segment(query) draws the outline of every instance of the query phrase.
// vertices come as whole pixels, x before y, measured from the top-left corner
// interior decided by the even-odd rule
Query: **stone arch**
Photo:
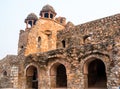
[[[36,65],[31,63],[31,65],[30,63],[27,67],[26,65],[25,72],[26,84],[26,88],[32,88],[39,89],[38,85],[39,81],[39,75],[38,66],[36,66]]]
[[[85,58],[83,64],[83,68],[84,78],[85,88],[86,88],[90,87],[89,83],[90,84],[88,81],[90,80],[89,77],[90,72],[89,74],[90,71],[90,68],[88,67],[94,68],[96,63],[94,62],[97,61],[97,66],[98,64],[97,69],[96,71],[99,72],[100,71],[98,67],[99,66],[100,67],[101,66],[103,70],[106,70],[102,73],[106,75],[104,76],[105,78],[104,77],[105,81],[104,84],[106,85],[97,86],[95,85],[91,87],[105,87],[106,89],[107,85],[107,62],[110,61],[108,57],[104,55],[97,55],[93,54],[95,55],[91,55]]]
[[[50,80],[51,86],[51,88],[66,88],[67,86],[67,76],[66,65],[60,62],[56,62],[52,64],[50,68],[50,78],[51,82]]]
[[[84,74],[88,74],[88,67],[91,62],[97,59],[101,60],[105,65],[105,70],[107,68],[106,64],[107,63],[97,57],[91,57],[91,58],[85,61],[84,65],[83,69],[84,67],[83,72]]]

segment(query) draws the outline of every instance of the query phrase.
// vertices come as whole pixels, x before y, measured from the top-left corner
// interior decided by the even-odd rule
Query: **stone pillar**
[[[22,85],[24,86],[20,86],[23,88],[21,89],[27,89],[27,84],[26,77],[24,77],[22,78],[23,82]]]
[[[40,17],[44,18],[44,13],[42,11],[42,16]]]
[[[48,18],[50,18],[50,12],[48,12]]]
[[[88,88],[88,74],[84,74],[84,89]]]
[[[70,73],[68,76],[67,82],[68,86],[67,84],[67,89],[83,89],[83,88],[82,85],[83,87],[82,83],[83,85],[82,80],[80,74],[74,73]]]
[[[26,23],[26,30],[28,27],[28,20]]]
[[[55,20],[55,14],[53,14],[53,20]]]
[[[33,25],[34,21],[34,20],[32,20],[32,25],[31,28],[34,24]]]
[[[50,83],[51,85],[50,84],[51,88],[55,88],[56,86],[56,76],[52,75],[54,76],[50,76]]]
[[[50,89],[49,80],[50,82],[49,74],[48,76],[47,71],[45,67],[41,67],[39,70],[38,77],[38,89]]]
[[[112,51],[112,61],[110,66],[110,70],[108,71],[110,71],[108,75],[108,84],[107,82],[108,89],[115,89],[115,86],[117,89],[120,85],[120,44],[118,43],[117,42],[119,42],[119,40],[116,42],[116,44],[114,48]]]

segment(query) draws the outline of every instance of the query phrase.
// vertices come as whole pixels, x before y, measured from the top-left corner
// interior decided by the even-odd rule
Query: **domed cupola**
[[[27,29],[29,24],[32,28],[33,24],[34,26],[35,24],[38,19],[38,18],[34,13],[30,13],[25,20],[26,26]]]
[[[54,17],[55,17],[57,13],[55,11],[53,7],[47,4],[47,5],[44,6],[40,12],[40,16],[43,18],[47,18],[54,19]]]

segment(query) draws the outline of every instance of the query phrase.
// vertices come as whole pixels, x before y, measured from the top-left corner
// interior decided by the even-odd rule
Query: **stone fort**
[[[20,30],[18,46],[18,55],[8,55],[0,61],[0,89],[117,89],[120,85],[120,14],[118,14],[100,19],[82,24],[78,25],[75,25],[71,22],[66,22],[66,17],[55,17],[57,14],[52,6],[48,5],[45,5],[40,12],[40,17],[38,18],[34,13],[30,13],[25,20],[26,26],[25,30]]]

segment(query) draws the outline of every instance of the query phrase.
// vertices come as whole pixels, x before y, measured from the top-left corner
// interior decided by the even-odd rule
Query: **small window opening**
[[[45,18],[48,18],[49,17],[47,12],[46,14],[45,12]]]
[[[29,24],[29,28],[33,27],[32,26],[32,21],[29,21],[28,24]]]
[[[7,76],[7,72],[5,70],[3,74],[5,76]]]
[[[23,47],[25,46],[21,46],[21,49],[25,48]]]
[[[38,48],[40,48],[41,44],[41,37],[39,35],[38,40]]]
[[[62,41],[62,46],[65,48],[66,47],[65,40]]]
[[[53,19],[53,14],[50,14],[50,18]]]

